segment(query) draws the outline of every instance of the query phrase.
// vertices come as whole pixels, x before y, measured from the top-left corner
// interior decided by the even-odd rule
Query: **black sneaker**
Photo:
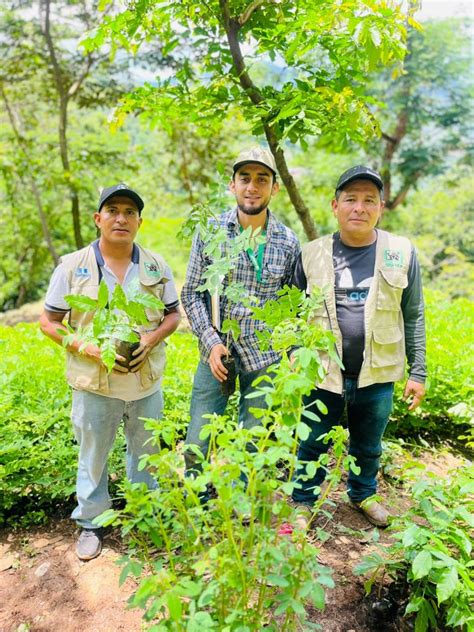
[[[76,546],[76,554],[79,559],[83,561],[87,561],[97,557],[101,554],[103,536],[102,529],[83,529],[78,539]]]

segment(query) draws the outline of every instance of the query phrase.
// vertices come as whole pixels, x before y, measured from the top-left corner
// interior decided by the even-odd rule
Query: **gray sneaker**
[[[87,561],[95,558],[100,555],[102,548],[102,540],[103,538],[102,529],[83,529],[76,544],[76,555],[80,560]]]

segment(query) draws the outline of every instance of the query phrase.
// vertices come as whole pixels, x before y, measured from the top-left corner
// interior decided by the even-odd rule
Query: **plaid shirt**
[[[300,247],[296,234],[280,222],[268,211],[269,217],[266,232],[266,239],[261,282],[257,281],[256,272],[247,252],[242,252],[233,271],[233,282],[243,284],[250,295],[258,299],[260,305],[276,297],[276,292],[291,281],[294,267],[300,253]],[[219,343],[225,344],[225,335],[216,331],[212,324],[210,310],[205,293],[196,290],[203,282],[203,272],[210,261],[203,252],[204,244],[197,232],[192,245],[186,280],[181,293],[182,303],[194,333],[198,338],[202,361],[207,362],[212,348]],[[221,323],[227,317],[237,320],[241,328],[239,339],[231,345],[232,353],[238,355],[244,371],[255,371],[279,361],[279,355],[273,351],[260,352],[255,331],[265,329],[264,322],[251,318],[251,311],[240,303],[231,303],[229,316],[227,312],[227,299],[221,295],[220,302]],[[239,235],[239,224],[237,216],[237,209],[222,214],[219,218],[219,226],[226,228],[230,240]],[[227,279],[224,279],[222,286],[226,287]]]

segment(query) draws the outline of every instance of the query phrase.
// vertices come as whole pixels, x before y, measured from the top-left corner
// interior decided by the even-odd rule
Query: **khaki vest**
[[[63,256],[61,260],[70,284],[71,294],[87,296],[96,299],[98,295],[99,281],[99,271],[93,247],[90,245],[78,251]],[[66,376],[69,384],[74,388],[91,391],[101,394],[107,394],[109,390],[108,374],[104,366],[80,354],[66,352]],[[165,284],[169,279],[162,277],[165,263],[162,257],[137,245],[139,250],[139,281],[141,290],[155,296],[161,300]],[[165,365],[165,343],[161,342],[152,349],[144,365],[139,371],[140,379],[140,391],[148,390],[162,376]],[[86,325],[93,319],[93,312],[83,313],[72,309],[69,316],[69,323],[73,329]],[[151,324],[137,328],[140,332],[149,331],[157,328],[163,319],[163,311],[146,309],[146,315]],[[85,268],[90,272],[90,276],[78,275],[76,272],[78,268]]]
[[[378,229],[374,275],[365,306],[364,318],[365,328],[365,346],[362,365],[358,380],[358,388],[365,387],[375,383],[393,382],[403,378],[405,369],[405,348],[404,325],[401,307],[402,290],[408,285],[408,270],[411,254],[411,245],[408,239],[396,236]],[[322,289],[325,300],[315,316],[315,321],[325,329],[332,331],[336,338],[335,346],[340,359],[342,359],[342,338],[337,319],[335,293],[335,275],[333,263],[333,235],[328,235],[303,245],[302,254],[303,267],[308,283],[308,294],[315,286]],[[317,386],[323,389],[336,393],[343,393],[343,378],[341,370],[335,361],[326,354],[322,354],[322,362],[328,376]]]

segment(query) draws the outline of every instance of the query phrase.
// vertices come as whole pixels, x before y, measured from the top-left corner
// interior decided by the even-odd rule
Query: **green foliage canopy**
[[[377,133],[378,128],[364,93],[368,74],[380,66],[401,61],[405,53],[406,17],[395,5],[375,1],[335,3],[331,0],[316,3],[306,0],[287,2],[269,2],[258,0],[247,4],[239,0],[215,0],[205,3],[188,0],[184,2],[164,4],[151,0],[139,0],[114,17],[105,16],[103,24],[82,42],[87,54],[111,40],[113,51],[120,47],[135,53],[145,42],[159,40],[165,51],[175,57],[177,70],[172,76],[157,78],[156,84],[147,84],[127,95],[116,113],[116,123],[121,124],[127,112],[138,111],[152,123],[171,132],[175,121],[186,120],[210,132],[229,115],[240,112],[256,136],[264,135],[276,160],[277,168],[309,238],[317,236],[314,223],[287,167],[282,145],[285,140],[307,147],[307,138],[327,133],[338,139],[351,139],[360,142]],[[288,79],[276,84],[253,71],[261,61],[272,62],[287,74]]]

